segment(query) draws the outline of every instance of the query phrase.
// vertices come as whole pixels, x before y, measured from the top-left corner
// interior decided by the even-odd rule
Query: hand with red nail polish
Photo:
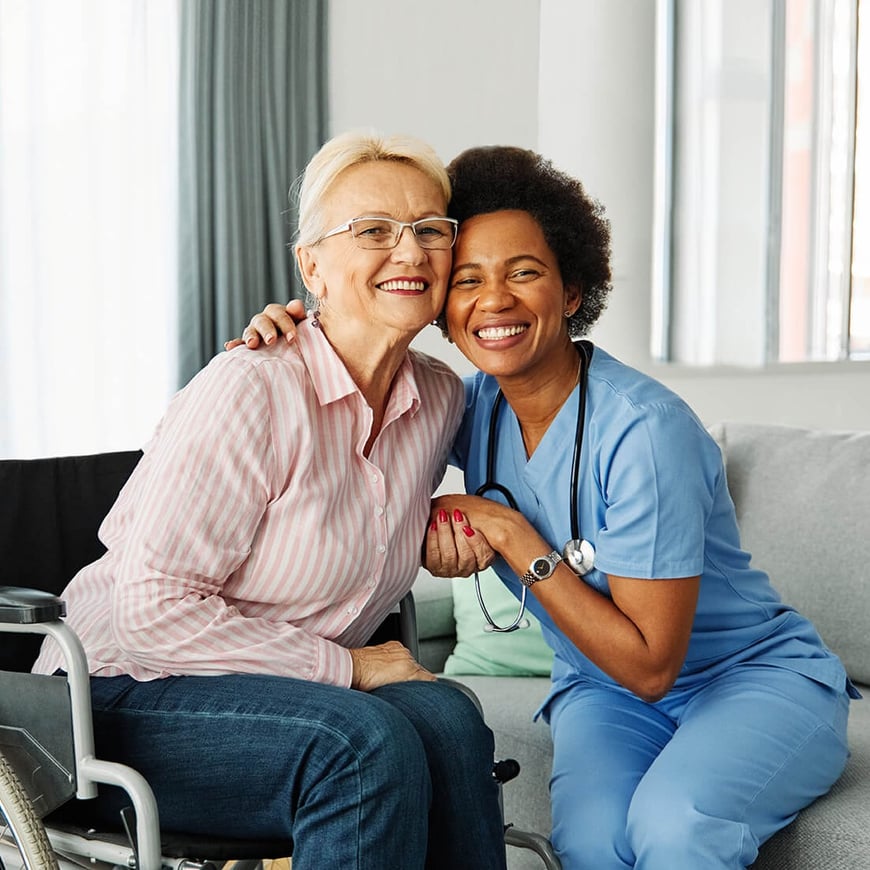
[[[489,566],[495,558],[495,552],[484,534],[477,528],[467,512],[456,505],[458,501],[464,505],[477,497],[462,495],[439,497],[433,504],[423,550],[424,565],[434,576],[447,577],[468,576]]]

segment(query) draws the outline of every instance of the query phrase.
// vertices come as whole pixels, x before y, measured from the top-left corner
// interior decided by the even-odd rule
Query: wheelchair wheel
[[[18,777],[6,758],[0,753],[0,870],[57,870],[58,862],[47,837],[44,827]],[[3,858],[15,850],[18,854],[17,858]]]

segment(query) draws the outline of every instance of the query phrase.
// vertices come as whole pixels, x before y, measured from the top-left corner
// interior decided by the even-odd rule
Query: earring
[[[316,306],[312,312],[312,317],[311,324],[313,328],[317,329],[321,329],[321,324],[319,318],[321,313],[320,308],[320,299],[316,299]]]
[[[572,316],[572,312],[570,310],[566,310],[564,313],[564,315],[566,318],[570,318]]]

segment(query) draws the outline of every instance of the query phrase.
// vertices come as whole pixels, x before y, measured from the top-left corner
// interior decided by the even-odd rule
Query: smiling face
[[[446,308],[449,335],[466,357],[481,370],[497,377],[533,377],[565,359],[577,359],[568,335],[566,312],[573,313],[580,302],[579,292],[563,285],[558,263],[535,219],[525,211],[507,210],[474,216],[462,223],[455,248],[454,265]]]
[[[368,325],[413,336],[436,317],[444,303],[452,258],[452,249],[434,250],[420,247],[411,229],[406,227],[394,249],[365,249],[359,247],[350,232],[342,232],[311,245],[296,247],[301,275],[309,291],[321,301],[321,321],[325,326]],[[418,168],[395,161],[369,161],[344,170],[327,192],[323,206],[326,226],[330,228],[361,216],[381,216],[407,222],[446,214],[446,202],[439,186]]]

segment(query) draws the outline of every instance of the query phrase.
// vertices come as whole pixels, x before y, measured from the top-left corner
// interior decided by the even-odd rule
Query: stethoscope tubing
[[[570,487],[570,515],[572,542],[578,541],[578,547],[586,542],[580,541],[579,524],[579,472],[585,421],[586,398],[590,352],[587,342],[580,340],[577,344],[581,358],[580,390],[576,423]],[[502,495],[511,509],[519,510],[516,500],[509,489],[495,480],[495,450],[497,422],[504,397],[500,388],[493,403],[490,416],[487,445],[486,479],[475,492],[475,496],[484,496],[488,493],[494,491]],[[495,623],[486,607],[481,590],[479,574],[476,570],[474,576],[476,596],[486,621],[484,629],[490,632],[507,633],[529,626],[529,621],[524,618],[528,587],[523,584],[517,616],[510,624],[502,626]]]
[[[508,626],[499,626],[491,616],[485,604],[481,588],[479,573],[474,571],[476,597],[482,612],[486,620],[484,630],[490,632],[509,633],[523,627],[528,627],[529,622],[524,618],[528,588],[522,585],[520,604],[516,617]],[[475,495],[482,496],[491,491],[499,492],[513,510],[518,510],[518,504],[508,488],[496,482],[491,480],[493,452],[488,449],[487,474],[487,480],[476,490]],[[490,422],[490,440],[494,434],[497,406],[503,398],[500,391],[494,405]],[[491,439],[489,444],[494,444]]]

